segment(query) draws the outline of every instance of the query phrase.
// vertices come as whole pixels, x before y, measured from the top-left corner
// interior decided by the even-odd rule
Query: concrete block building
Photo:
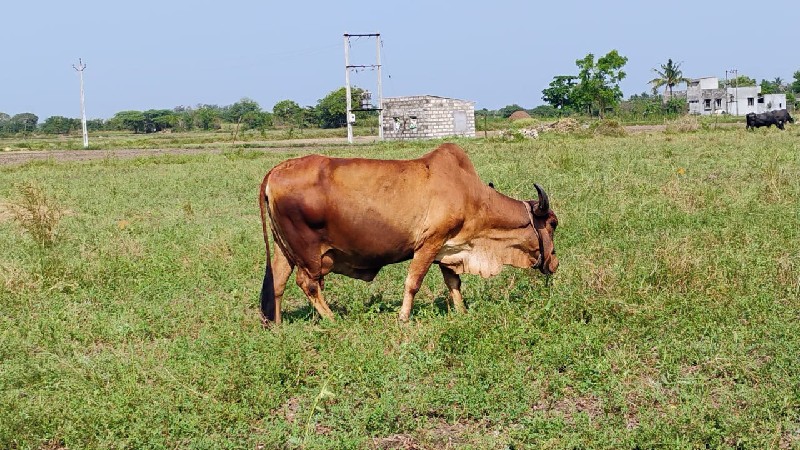
[[[475,127],[474,102],[450,98],[427,95],[421,96],[391,97],[382,99],[384,140],[423,139],[441,138],[452,136],[475,137]]]
[[[706,115],[723,113],[742,116],[751,113],[761,113],[786,108],[786,94],[761,94],[761,86],[748,86],[720,88],[718,77],[705,77],[689,81],[686,94],[690,114]]]

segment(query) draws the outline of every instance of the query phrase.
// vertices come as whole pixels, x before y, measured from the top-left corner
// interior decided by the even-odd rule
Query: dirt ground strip
[[[33,161],[75,162],[115,158],[123,159],[165,155],[181,155],[218,154],[224,151],[218,148],[195,148],[193,149],[128,149],[106,150],[80,150],[0,151],[0,166],[17,165]],[[346,138],[322,138],[320,139],[306,139],[287,141],[291,144],[279,144],[274,147],[270,144],[259,148],[248,148],[249,151],[282,152],[298,152],[317,151],[322,148],[346,146]],[[629,125],[624,127],[628,133],[643,133],[662,132],[666,129],[666,125]],[[374,142],[376,138],[360,136],[356,138],[356,143],[365,143]],[[484,132],[478,132],[477,137],[483,137]],[[488,134],[497,135],[496,130]]]

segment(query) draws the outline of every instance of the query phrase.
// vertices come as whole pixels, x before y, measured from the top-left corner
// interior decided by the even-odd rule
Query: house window
[[[759,96],[758,98],[758,102],[759,104],[763,104],[764,102],[764,98],[763,96]]]
[[[754,106],[754,101],[755,99],[751,97],[749,97],[747,98],[748,106]]]
[[[717,109],[721,109],[722,103],[721,99],[717,98],[719,99],[715,99],[715,105]]]
[[[711,108],[711,99],[704,99],[704,109],[706,110],[710,110]]]

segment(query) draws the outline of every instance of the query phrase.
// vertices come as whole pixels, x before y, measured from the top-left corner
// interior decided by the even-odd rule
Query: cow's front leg
[[[443,276],[445,284],[448,288],[454,306],[457,312],[462,313],[466,313],[466,306],[463,300],[462,295],[460,290],[461,282],[459,275],[455,273],[452,269],[440,264],[439,266]]]
[[[412,308],[415,295],[419,291],[422,282],[430,266],[433,262],[439,249],[433,250],[423,249],[416,251],[410,264],[408,274],[405,283],[403,302],[399,316],[400,321],[408,321]]]

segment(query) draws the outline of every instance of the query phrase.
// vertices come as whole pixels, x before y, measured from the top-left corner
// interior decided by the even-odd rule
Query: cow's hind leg
[[[276,325],[280,325],[281,321],[281,303],[287,282],[293,270],[294,266],[287,258],[279,246],[275,246],[272,258],[272,266],[274,281],[274,292],[275,296],[274,313],[274,320]]]
[[[446,285],[448,288],[454,306],[457,312],[462,313],[466,313],[467,310],[460,291],[461,281],[459,275],[449,268],[443,265],[439,265],[441,271]]]
[[[314,307],[323,318],[333,321],[335,320],[334,316],[323,296],[322,291],[322,276],[316,278],[312,276],[304,269],[300,269],[297,271],[296,280],[298,285],[304,292]]]

